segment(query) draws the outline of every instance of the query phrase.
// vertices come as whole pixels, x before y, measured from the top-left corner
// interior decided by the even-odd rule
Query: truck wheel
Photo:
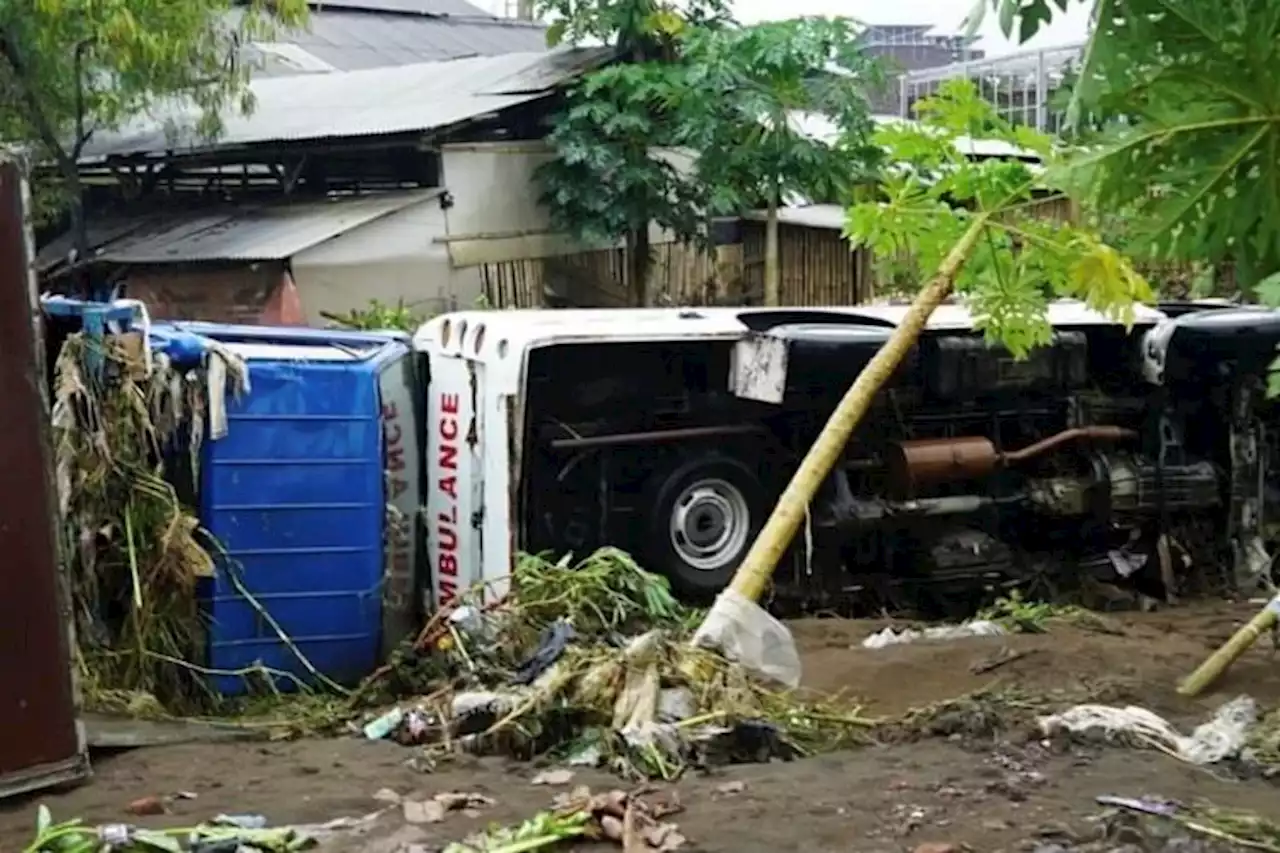
[[[686,462],[672,471],[656,476],[652,479],[647,552],[650,568],[668,577],[674,590],[687,598],[703,600],[711,598],[729,583],[763,523],[768,508],[764,489],[755,473],[740,461],[721,455],[710,455]]]

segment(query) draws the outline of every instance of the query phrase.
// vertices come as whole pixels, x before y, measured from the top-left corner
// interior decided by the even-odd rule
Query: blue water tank
[[[383,421],[388,387],[407,395],[413,385],[409,341],[404,335],[183,323],[173,327],[219,341],[248,362],[250,393],[227,401],[228,435],[204,444],[199,487],[201,521],[227,552],[218,561],[208,600],[208,666],[215,670],[241,670],[259,664],[313,681],[306,665],[279,635],[284,632],[314,669],[338,683],[354,683],[377,667],[384,650],[384,579],[388,571],[386,528],[388,497]],[[246,682],[240,677],[219,675],[211,685],[226,696],[244,692]],[[399,402],[410,433],[415,422],[407,399]],[[416,483],[416,469],[402,474]]]

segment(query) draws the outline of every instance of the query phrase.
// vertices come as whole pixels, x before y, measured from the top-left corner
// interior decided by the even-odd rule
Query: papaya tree
[[[690,28],[680,44],[682,77],[675,132],[681,145],[703,153],[697,162],[697,178],[706,189],[712,214],[733,215],[761,205],[767,210],[764,267],[764,301],[767,306],[780,304],[778,210],[789,196],[807,197],[820,202],[843,202],[850,198],[856,185],[867,182],[877,167],[882,151],[871,143],[872,123],[868,95],[879,82],[878,65],[859,47],[860,26],[848,18],[797,18],[742,27]],[[837,132],[836,139],[823,139],[797,120],[808,115],[831,123]]]
[[[1086,111],[1118,119],[1094,148],[1069,164],[1072,179],[1097,202],[1132,211],[1130,226],[1151,254],[1192,261],[1233,264],[1238,288],[1273,306],[1280,306],[1280,67],[1280,0],[1241,0],[1226,5],[1183,0],[1099,0],[1066,119],[1075,125]],[[1181,694],[1196,695],[1208,686],[1265,631],[1276,627],[1279,595],[1179,685]],[[1055,14],[1045,0],[979,0],[974,17],[994,7],[1009,32],[1016,20],[1024,41]],[[1272,364],[1270,394],[1280,394],[1280,360]],[[1062,9],[1068,0],[1055,0]]]
[[[569,94],[547,137],[555,156],[538,170],[542,200],[555,227],[592,246],[610,246],[624,240],[630,259],[630,305],[646,305],[650,260],[649,227],[655,225],[692,244],[704,240],[710,216],[735,215],[762,203],[771,210],[766,270],[766,301],[776,303],[778,287],[776,210],[787,192],[838,200],[873,165],[878,152],[868,143],[871,126],[866,98],[872,66],[858,50],[856,25],[845,19],[800,19],[739,27],[729,20],[718,0],[687,3],[681,12],[651,0],[550,0],[543,12],[553,17],[551,41],[601,40],[616,47],[616,62],[585,75]],[[791,120],[799,112],[820,113],[841,130],[839,143],[813,139]],[[661,149],[689,152],[693,164],[684,164]]]
[[[851,385],[793,476],[733,580],[719,616],[709,617],[699,640],[716,645],[715,625],[737,620],[726,613],[740,612],[742,600],[757,601],[805,516],[810,502],[880,389],[918,339],[933,311],[954,293],[962,296],[988,339],[1019,357],[1050,340],[1051,330],[1045,315],[1049,299],[1070,296],[1119,321],[1129,321],[1135,303],[1151,299],[1150,287],[1121,254],[1083,226],[1036,216],[1036,206],[1063,193],[1052,184],[1057,156],[1050,139],[1032,130],[1004,122],[967,81],[945,83],[936,96],[918,103],[919,123],[882,126],[875,139],[888,153],[880,198],[850,207],[845,232],[854,245],[873,251],[882,265],[898,264],[907,252],[921,269],[933,270],[891,336]],[[962,136],[997,139],[1037,153],[1047,168],[1043,171],[1019,160],[971,160],[955,142]]]
[[[5,95],[0,101],[0,134],[7,142],[31,145],[35,160],[48,165],[50,178],[37,182],[37,197],[44,215],[66,208],[81,258],[89,251],[77,161],[96,131],[118,128],[127,119],[181,99],[199,108],[201,131],[215,136],[225,107],[233,104],[248,110],[248,69],[239,59],[240,46],[248,40],[266,38],[277,26],[303,26],[308,11],[304,0],[55,0],[11,0],[0,5],[0,77]]]
[[[542,200],[555,229],[570,234],[585,245],[604,248],[624,240],[628,261],[628,303],[636,307],[647,304],[651,262],[650,227],[654,225],[672,232],[679,241],[695,241],[704,230],[705,212],[698,189],[681,165],[656,150],[671,144],[670,122],[663,106],[675,98],[681,81],[674,48],[678,35],[688,26],[714,26],[728,17],[722,0],[695,0],[682,11],[657,0],[545,0],[538,8],[538,15],[552,19],[547,38],[552,46],[600,41],[614,49],[616,61],[588,73],[568,92],[564,109],[553,119],[547,139],[554,156],[537,170]]]
[[[1223,5],[1181,0],[1098,0],[1092,31],[1078,65],[1065,118],[1069,129],[1100,123],[1103,131],[1088,138],[1089,150],[1066,162],[1076,193],[1087,195],[1093,208],[1125,211],[1129,240],[1135,253],[1159,259],[1233,265],[1240,289],[1280,305],[1280,151],[1280,0],[1249,0]],[[1068,4],[1066,0],[980,0],[972,20],[990,8],[996,10],[1005,31],[1028,39]]]

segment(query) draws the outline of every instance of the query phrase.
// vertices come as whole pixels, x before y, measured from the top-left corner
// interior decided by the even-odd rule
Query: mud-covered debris
[[[964,847],[948,842],[928,842],[917,845],[914,849],[913,853],[963,853]]]
[[[596,794],[581,786],[570,793],[557,796],[550,810],[538,814],[518,825],[493,829],[447,846],[444,853],[496,853],[508,850],[533,851],[565,846],[579,840],[609,841],[621,846],[626,853],[666,853],[680,849],[687,842],[676,825],[661,819],[674,813],[670,801],[652,805],[641,796],[617,790]]]
[[[1209,765],[1239,756],[1245,747],[1258,716],[1256,702],[1248,696],[1241,696],[1221,706],[1211,720],[1199,726],[1188,736],[1183,735],[1160,716],[1146,709],[1132,706],[1123,708],[1090,704],[1078,705],[1060,713],[1039,718],[1039,726],[1045,736],[1052,737],[1063,734],[1141,748],[1157,748],[1195,765]]]
[[[675,603],[664,579],[643,571],[623,553],[607,549],[574,566],[521,556],[509,595],[497,606],[463,601],[438,613],[423,633],[441,641],[422,652],[437,659],[428,668],[439,680],[420,686],[421,694],[367,724],[374,736],[425,747],[420,761],[429,768],[456,754],[502,755],[520,760],[546,756],[568,767],[603,766],[630,778],[675,779],[689,768],[717,763],[784,759],[866,742],[874,723],[853,708],[834,703],[809,704],[752,675],[750,668],[689,642],[695,615]],[[455,620],[450,613],[465,608],[465,615]]]
[[[495,804],[491,798],[479,794],[468,792],[443,792],[425,800],[402,800],[403,819],[412,824],[422,824],[441,823],[450,812],[458,812],[470,817],[478,816],[481,810]]]
[[[550,786],[561,786],[569,784],[575,775],[572,771],[564,769],[553,769],[539,773],[531,780],[531,784],[535,785]]]
[[[1256,813],[1221,808],[1205,803],[1193,806],[1153,797],[1134,798],[1106,795],[1097,797],[1097,802],[1108,809],[1097,819],[1101,830],[1100,838],[1067,849],[1073,853],[1112,853],[1116,850],[1130,850],[1155,853],[1226,853],[1243,849],[1280,852],[1280,825]]]
[[[976,620],[959,625],[947,625],[933,626],[918,630],[907,628],[899,630],[889,627],[866,638],[862,644],[864,649],[880,649],[895,645],[924,641],[947,641],[977,637],[1004,636],[1009,632],[994,621]]]
[[[151,816],[164,814],[166,810],[165,804],[163,798],[156,796],[146,796],[131,801],[126,807],[126,811],[132,815],[143,816]]]
[[[374,800],[391,804],[399,804],[402,798],[400,794],[393,790],[388,788],[381,788],[372,795]]]

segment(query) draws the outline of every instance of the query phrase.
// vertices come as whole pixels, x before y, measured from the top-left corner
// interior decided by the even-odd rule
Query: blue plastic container
[[[219,562],[207,603],[209,626],[208,666],[218,670],[239,670],[259,664],[312,681],[307,669],[253,602],[269,614],[316,670],[339,683],[353,683],[374,669],[382,657],[386,505],[382,384],[389,369],[409,366],[410,346],[404,335],[183,323],[169,328],[217,340],[248,361],[251,391],[238,400],[227,398],[228,435],[204,445],[199,486],[201,521],[227,551]],[[227,696],[245,691],[243,678],[219,675],[211,686]],[[242,594],[237,578],[253,600]]]

